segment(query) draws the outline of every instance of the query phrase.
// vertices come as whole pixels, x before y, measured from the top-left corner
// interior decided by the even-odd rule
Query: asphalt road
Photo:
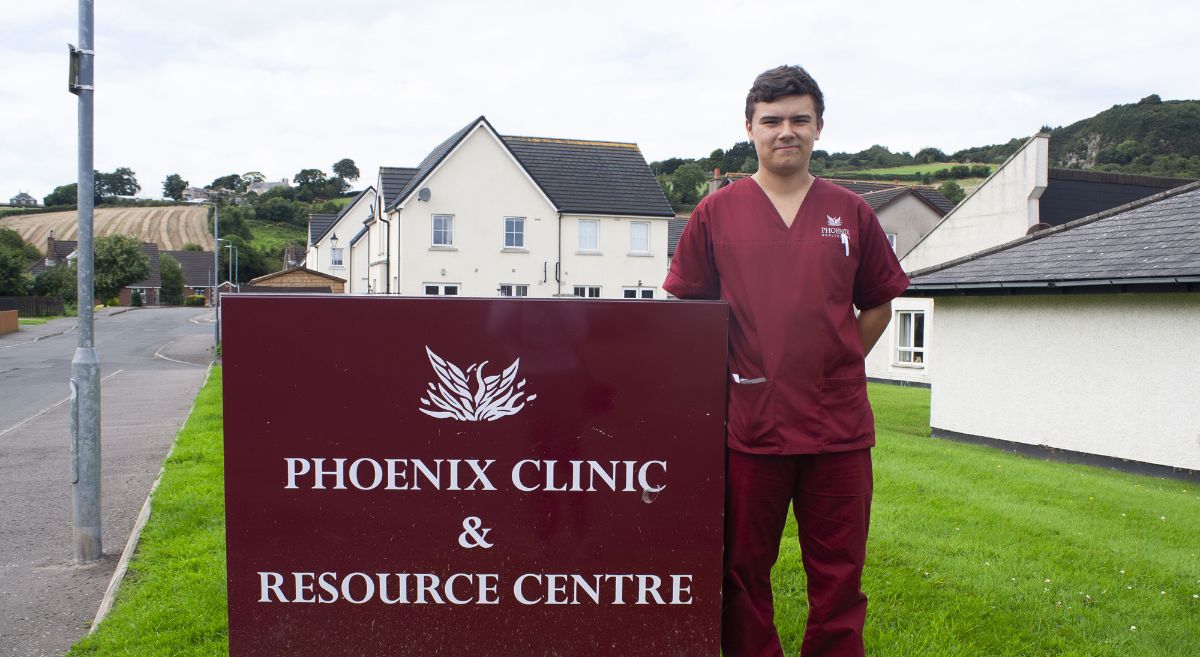
[[[68,385],[71,364],[78,338],[74,319],[62,319],[0,337],[0,655],[58,656],[87,632],[142,505],[205,376],[211,352],[213,329],[211,311],[191,308],[146,308],[123,312],[103,311],[96,319],[96,350],[101,364],[102,536],[104,558],[90,565],[71,564],[71,506]]]

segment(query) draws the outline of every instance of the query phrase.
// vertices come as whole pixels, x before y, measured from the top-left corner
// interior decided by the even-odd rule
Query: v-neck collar
[[[769,195],[753,177],[746,177],[752,183],[772,210],[772,213],[778,222],[777,226],[790,233],[797,224],[804,213],[805,208],[808,203],[819,180],[818,176],[813,176],[813,180],[802,201],[798,208],[791,225],[787,224]]]

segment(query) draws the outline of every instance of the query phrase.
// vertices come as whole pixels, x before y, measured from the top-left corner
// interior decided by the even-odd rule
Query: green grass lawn
[[[20,326],[32,326],[45,324],[52,319],[56,319],[53,317],[41,317],[29,318],[21,317],[17,319]]]
[[[251,219],[246,221],[253,237],[252,243],[256,250],[269,254],[281,253],[289,242],[293,242],[302,247],[306,244],[307,234],[305,228],[280,223]]]
[[[921,173],[928,174],[932,174],[938,171],[951,168],[961,163],[928,163],[926,164],[906,165],[906,166],[848,171],[840,172],[850,174],[855,173],[889,175],[911,175]],[[828,174],[831,177],[836,178],[839,172],[835,171]],[[997,165],[985,165],[994,171]],[[977,166],[975,163],[967,166]]]
[[[865,589],[871,598],[867,629],[868,654],[881,656],[1200,656],[1200,494],[1189,484],[1029,459],[990,449],[928,438],[929,390],[871,385],[880,442],[874,453],[876,487]],[[173,450],[153,503],[153,512],[113,610],[96,633],[77,644],[69,655],[227,655],[221,439],[220,368],[215,368]],[[798,655],[805,611],[804,582],[793,525],[789,523],[775,577],[778,626],[788,655]]]

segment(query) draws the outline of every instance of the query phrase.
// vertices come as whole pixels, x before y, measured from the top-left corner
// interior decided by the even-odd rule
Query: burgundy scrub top
[[[900,296],[909,283],[874,212],[857,194],[819,178],[815,179],[791,226],[787,226],[767,196],[753,179],[745,178],[707,196],[695,209],[679,241],[663,288],[684,299],[723,299],[731,305],[728,446],[739,451],[762,454],[806,454],[864,449],[874,445],[874,422],[866,391],[865,364],[854,309],[870,309]]]

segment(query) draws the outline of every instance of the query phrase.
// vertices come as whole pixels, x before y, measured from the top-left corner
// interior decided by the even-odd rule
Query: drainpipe
[[[558,258],[556,264],[556,280],[557,288],[555,296],[561,296],[562,290],[562,242],[562,230],[563,214],[561,210],[558,213]]]

